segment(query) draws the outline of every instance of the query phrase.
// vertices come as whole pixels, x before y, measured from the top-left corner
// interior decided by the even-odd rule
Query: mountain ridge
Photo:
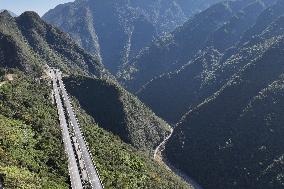
[[[17,17],[17,15],[11,11],[5,9],[1,9],[0,12],[1,13],[5,11],[8,11],[11,16],[13,17]]]
[[[134,58],[128,66],[124,69],[118,79],[131,91],[135,93],[137,91],[145,84],[152,79],[164,73],[174,71],[190,61],[198,51],[204,48],[207,39],[211,34],[213,32],[230,19],[236,13],[244,7],[254,1],[225,1],[212,6],[188,20],[185,24],[166,36],[162,37],[154,42],[147,48],[144,49],[138,56]]]
[[[51,10],[43,16],[43,19],[59,27],[64,31],[69,33],[80,45],[88,51],[94,54],[99,54],[105,66],[114,74],[127,65],[132,57],[136,56],[142,48],[148,45],[152,40],[166,32],[172,31],[173,29],[187,20],[189,16],[195,13],[200,9],[205,8],[211,4],[218,2],[218,0],[192,1],[176,0],[172,1],[168,0],[147,0],[142,2],[121,0],[117,1],[103,1],[97,0],[95,1],[75,1],[75,2],[57,6],[56,8]],[[113,45],[113,39],[116,39],[116,43]]]
[[[169,73],[162,73],[162,75],[156,76],[140,88],[135,94],[144,102],[148,105],[160,116],[172,123],[176,123],[186,111],[202,102],[206,96],[212,94],[216,88],[220,87],[220,83],[217,78],[219,74],[215,72],[220,69],[222,63],[233,54],[236,49],[234,46],[238,41],[244,32],[254,23],[258,16],[266,7],[258,1],[253,1],[245,5],[228,19],[227,17],[227,22],[221,24],[218,28],[209,32],[208,37],[204,43],[205,47],[196,52],[189,61],[176,70]],[[225,40],[227,47],[221,49],[220,46],[224,47],[222,42],[217,42]],[[239,29],[239,24],[243,25],[244,20],[247,24],[241,29]],[[213,6],[210,11],[214,12],[218,10]],[[183,28],[185,35],[188,33],[186,27]],[[136,84],[135,77],[130,83]],[[143,78],[144,82],[148,78],[149,75]],[[147,70],[144,70],[144,76],[148,73]],[[171,50],[168,54],[167,56],[171,56]],[[234,32],[234,35],[232,35],[230,31]],[[198,31],[195,35],[199,35]],[[153,64],[149,64],[150,68]],[[252,13],[252,10],[257,10]],[[153,58],[150,55],[151,61]],[[196,22],[199,23],[197,18]],[[225,39],[227,35],[227,41]],[[177,46],[177,49],[181,48]],[[166,58],[165,61],[169,61]],[[138,78],[139,81],[140,76]]]
[[[105,186],[111,188],[170,188],[174,187],[183,188],[192,188],[179,178],[152,160],[150,151],[162,140],[167,131],[168,124],[159,118],[141,102],[122,88],[113,78],[95,56],[91,55],[78,46],[69,36],[58,29],[46,23],[35,12],[26,12],[15,19],[5,12],[0,14],[0,123],[0,130],[6,134],[0,136],[0,179],[5,188],[46,188],[51,187],[64,189],[70,187],[67,164],[61,140],[61,132],[58,126],[58,117],[52,99],[50,80],[46,73],[48,65],[60,69],[64,75],[64,79],[73,78],[86,78],[103,83],[111,83],[110,90],[118,90],[124,98],[119,98],[111,95],[111,101],[123,103],[124,114],[119,120],[114,117],[112,126],[128,126],[132,128],[127,135],[138,135],[142,133],[140,140],[132,143],[130,141],[122,142],[123,136],[115,135],[114,127],[107,131],[101,128],[107,128],[104,122],[97,123],[96,116],[87,114],[80,106],[79,101],[72,96],[76,113],[84,134],[87,139],[91,151]],[[133,113],[128,106],[135,106],[136,117],[126,111]],[[108,116],[115,116],[115,111],[120,106],[113,106],[113,113]],[[155,125],[151,124],[145,119],[154,121]],[[126,120],[122,123],[118,123],[120,119]],[[101,89],[107,90],[104,84]],[[138,113],[139,119],[136,119]],[[155,131],[150,133],[149,130]],[[147,134],[145,137],[144,130]]]
[[[224,63],[226,69],[222,72],[229,75],[229,80],[213,94],[193,109],[184,115],[175,130],[166,147],[165,155],[169,160],[206,187],[211,188],[280,188],[284,186],[281,177],[283,149],[280,144],[282,131],[281,122],[281,113],[283,65],[282,66],[283,56],[283,16],[280,16],[273,22],[267,25],[260,34],[244,45],[243,49],[239,50],[239,55],[237,53]],[[183,154],[194,154],[194,157],[187,157]],[[195,166],[197,162],[203,162],[201,166]],[[236,71],[229,74],[230,67]],[[176,147],[181,145],[181,149]]]

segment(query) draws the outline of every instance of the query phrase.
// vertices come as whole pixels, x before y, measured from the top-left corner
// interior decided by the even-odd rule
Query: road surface
[[[82,133],[81,133],[79,124],[77,120],[67,93],[64,85],[62,79],[60,70],[56,70],[55,73],[56,78],[59,83],[59,85],[64,103],[64,105],[70,121],[70,127],[71,127],[73,131],[77,141],[76,142],[78,143],[82,159],[83,159],[84,164],[86,173],[87,173],[89,183],[93,189],[103,189],[103,186],[101,182],[95,165],[90,154]]]
[[[154,152],[154,159],[158,158],[157,157],[157,155],[160,150],[163,146],[165,146],[166,143],[172,135],[173,134],[173,130],[171,127],[170,134],[161,142],[163,143],[160,143],[158,147],[157,146]]]
[[[66,120],[62,103],[59,92],[58,86],[56,80],[56,78],[53,71],[51,71],[51,75],[53,82],[53,90],[58,112],[61,130],[62,130],[62,135],[65,151],[67,155],[68,159],[68,167],[70,176],[71,184],[72,189],[81,189],[83,188],[79,171],[77,164],[77,161],[74,153],[72,144],[68,129],[68,126]]]

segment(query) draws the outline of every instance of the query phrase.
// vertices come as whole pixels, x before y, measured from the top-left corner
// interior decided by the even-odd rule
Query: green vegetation
[[[42,69],[44,64],[57,65],[66,74],[74,74],[91,75],[98,78],[108,74],[96,60],[96,58],[86,53],[80,48],[66,35],[55,28],[43,22],[36,14],[28,12],[15,19],[4,13],[0,14],[0,126],[0,179],[4,179],[5,189],[13,189],[48,188],[57,189],[70,187],[67,163],[62,142],[56,107],[52,102],[51,87]],[[81,110],[77,112],[85,135],[94,158],[96,162],[106,188],[124,189],[129,188],[133,189],[137,188],[190,188],[172,173],[149,158],[149,153],[137,151],[137,148],[150,151],[162,141],[168,130],[168,125],[145,106],[136,98],[114,82],[89,78],[89,80],[84,79],[76,84],[85,84],[90,87],[96,87],[100,91],[91,91],[78,87],[82,94],[86,92],[88,102],[97,109],[103,117],[97,120],[95,115],[89,116]],[[123,115],[113,120],[111,127],[128,130],[126,135],[133,146],[123,142],[119,137],[112,134],[101,128],[94,122],[93,117],[99,122],[104,117],[104,121],[118,112]],[[110,114],[104,110],[104,104],[110,104],[114,102]],[[91,106],[82,106],[89,113]],[[92,98],[100,101],[93,105]],[[102,121],[102,127],[106,128],[107,123]],[[82,98],[78,98],[78,102],[82,103]]]
[[[98,61],[96,57],[87,53],[81,48],[67,35],[56,28],[42,21],[36,13],[30,12],[26,12],[16,18],[11,17],[7,12],[0,13],[0,65],[11,68],[18,68],[34,74],[39,73],[40,69],[43,65],[56,66],[68,74],[93,75],[97,77],[108,75],[108,73],[104,68],[102,64]]]
[[[36,81],[30,77],[26,77],[20,72],[13,72],[16,76],[13,81],[10,81],[0,87],[0,150],[0,175],[3,175],[6,189],[23,188],[23,189],[38,188],[68,188],[68,178],[67,165],[60,135],[60,130],[58,126],[56,109],[51,103],[50,93],[51,89],[45,81]]]
[[[56,109],[52,102],[51,93],[51,89],[46,80],[38,80],[31,77],[24,76],[22,72],[16,71],[12,71],[15,77],[13,81],[8,82],[0,88],[0,130],[1,134],[0,139],[0,173],[4,178],[5,188],[9,189],[20,188],[68,188],[68,174],[66,161],[64,151],[61,140],[61,132],[58,125]],[[189,188],[186,184],[172,173],[148,158],[148,156],[121,141],[119,138],[98,127],[92,118],[81,109],[76,112],[81,123],[83,132],[89,145],[94,158],[96,162],[104,184],[106,188],[124,189],[129,188],[133,189],[137,188]]]
[[[14,18],[10,16],[8,12],[4,11],[4,12],[0,13],[0,66],[12,68],[17,68],[31,72],[37,73],[39,70],[39,62],[44,64],[45,62],[44,60],[40,60],[38,56],[26,42],[22,35],[20,30],[19,30]]]
[[[147,154],[137,150],[131,146],[121,141],[120,138],[109,133],[104,130],[97,125],[91,116],[87,115],[81,108],[75,108],[77,109],[76,113],[79,121],[82,127],[82,130],[90,147],[94,160],[97,166],[105,188],[110,189],[154,189],[166,189],[173,188],[177,189],[186,188],[190,188],[186,183],[169,171],[163,166],[158,164],[152,160],[148,158]],[[79,107],[78,102],[73,99],[75,107]]]
[[[67,90],[78,99],[79,103],[86,112],[93,117],[101,127],[121,137],[123,141],[131,144],[138,149],[150,152],[151,153],[169,133],[170,126],[164,121],[158,117],[146,106],[134,96],[112,81],[102,80],[85,77],[69,77],[64,80]]]

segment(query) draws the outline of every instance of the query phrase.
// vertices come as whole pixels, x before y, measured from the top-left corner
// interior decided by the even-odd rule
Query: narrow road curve
[[[154,159],[158,158],[157,157],[157,155],[160,150],[163,146],[165,146],[166,143],[172,135],[173,134],[173,130],[171,127],[170,134],[158,145],[160,146],[157,146],[154,152]]]
[[[61,130],[62,130],[62,135],[65,151],[67,155],[68,159],[68,166],[72,189],[82,189],[83,187],[81,181],[81,179],[75,156],[73,149],[72,144],[69,133],[65,115],[63,109],[63,107],[62,102],[60,98],[59,91],[54,73],[53,71],[50,72],[53,82],[53,90],[58,112]]]
[[[161,160],[164,165],[170,170],[180,177],[194,189],[204,189],[201,186],[188,176],[181,171],[175,167],[162,157],[161,158]],[[154,152],[154,160],[159,161],[158,158],[158,153],[161,153],[161,157],[163,151],[166,144],[173,134],[174,130],[175,129],[171,128],[171,131],[169,135],[161,142],[159,146],[158,145]]]
[[[90,183],[93,189],[103,189],[103,186],[100,180],[100,178],[98,172],[90,154],[82,133],[81,133],[79,124],[77,120],[70,101],[66,90],[62,80],[61,73],[58,69],[55,73],[58,81],[59,81],[60,90],[61,90],[64,103],[66,109],[71,123],[71,127],[72,127],[76,138],[79,145],[85,167],[89,180]]]

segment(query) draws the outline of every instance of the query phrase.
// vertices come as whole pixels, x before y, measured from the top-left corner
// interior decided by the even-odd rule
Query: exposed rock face
[[[176,123],[182,116],[187,111],[200,103],[214,93],[228,78],[232,72],[228,71],[227,76],[223,74],[219,77],[217,70],[221,70],[223,62],[236,51],[237,46],[241,46],[240,40],[244,35],[248,35],[247,32],[256,21],[258,17],[272,2],[266,3],[259,1],[255,1],[251,2],[245,1],[243,5],[234,4],[237,10],[233,13],[229,13],[231,17],[225,18],[227,21],[217,23],[218,19],[213,17],[213,13],[217,15],[220,10],[220,6],[214,6],[206,10],[207,14],[201,13],[203,16],[199,15],[194,23],[200,27],[196,32],[190,32],[194,25],[190,24],[192,26],[183,25],[184,28],[176,31],[175,36],[179,36],[180,40],[170,40],[168,48],[164,46],[159,46],[159,48],[149,48],[149,54],[145,53],[140,57],[133,64],[134,71],[129,81],[124,82],[126,86],[131,89],[139,96],[141,100],[147,104],[160,116],[172,123]],[[199,34],[214,20],[216,24],[212,28],[207,30],[206,38],[202,38]],[[181,40],[186,36],[189,34],[188,40]],[[221,3],[224,10],[228,7]],[[194,44],[194,40],[199,41]],[[163,73],[168,71],[172,71],[169,73]],[[176,57],[176,61],[172,57]],[[132,68],[130,66],[130,74]]]
[[[121,82],[131,91],[135,92],[148,82],[162,74],[169,72],[174,71],[189,62],[196,54],[200,50],[206,47],[210,37],[214,38],[213,33],[226,23],[241,10],[249,5],[253,0],[249,1],[235,1],[237,2],[228,1],[216,4],[204,11],[196,15],[190,19],[181,27],[180,27],[173,32],[154,41],[149,47],[144,49],[139,55],[132,59],[129,65],[121,72],[120,77]]]
[[[57,6],[55,9],[51,10],[43,16],[45,20],[59,27],[64,31],[69,33],[84,49],[94,54],[98,54],[106,67],[114,74],[123,67],[128,64],[130,59],[136,55],[140,50],[151,42],[154,38],[163,33],[171,31],[183,23],[193,14],[205,8],[218,0],[195,1],[175,0],[146,0],[142,1],[130,0],[112,0],[106,1],[100,0],[90,1],[77,0],[76,2]]]

